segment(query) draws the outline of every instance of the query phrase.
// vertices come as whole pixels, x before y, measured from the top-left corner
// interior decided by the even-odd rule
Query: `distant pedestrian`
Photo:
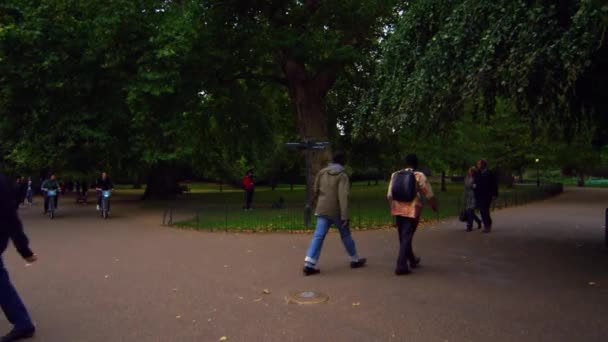
[[[418,165],[418,157],[414,154],[408,154],[405,159],[405,168],[392,174],[387,194],[387,198],[389,202],[391,213],[395,217],[398,233],[400,245],[399,254],[395,271],[395,275],[405,275],[411,273],[410,269],[418,268],[421,259],[415,255],[412,245],[414,235],[416,231],[423,206],[422,196],[424,196],[433,210],[437,212],[437,203],[430,183],[425,175],[421,172],[417,171]]]
[[[28,177],[27,182],[27,187],[26,196],[29,207],[31,207],[33,203],[33,183],[31,177]]]
[[[23,227],[17,213],[14,203],[16,195],[8,180],[4,175],[0,174],[0,282],[0,306],[7,319],[13,326],[12,331],[0,339],[1,342],[8,342],[33,337],[35,332],[35,328],[26,308],[11,282],[7,271],[3,263],[2,256],[8,245],[9,240],[12,240],[13,244],[21,256],[29,263],[31,263],[37,260],[36,255],[29,249],[29,241],[23,230]]]
[[[478,171],[473,165],[469,169],[464,181],[464,207],[467,231],[469,232],[472,231],[473,222],[477,223],[477,228],[481,230],[481,220],[477,216],[475,212],[476,208],[475,193],[474,191],[476,186],[475,181],[475,177]]]
[[[484,160],[478,160],[477,165],[478,171],[475,176],[475,189],[474,189],[476,205],[480,212],[484,227],[483,232],[488,234],[492,229],[492,220],[490,214],[490,208],[492,203],[498,196],[498,186],[495,178],[491,171],[488,168],[488,163]]]
[[[252,202],[255,189],[255,185],[253,175],[253,170],[251,169],[246,172],[246,174],[243,179],[243,187],[245,194],[245,202],[243,208],[243,209],[247,210],[251,210],[251,204]]]
[[[350,268],[362,268],[366,263],[366,259],[358,257],[354,240],[352,238],[349,223],[349,211],[348,213],[350,190],[350,181],[344,167],[346,160],[345,155],[338,151],[333,158],[333,162],[319,172],[316,177],[313,188],[313,203],[316,203],[315,214],[317,221],[315,231],[306,256],[303,272],[306,276],[320,273],[318,266],[321,251],[325,237],[328,232],[331,225],[335,225],[338,229],[344,246],[350,258]]]

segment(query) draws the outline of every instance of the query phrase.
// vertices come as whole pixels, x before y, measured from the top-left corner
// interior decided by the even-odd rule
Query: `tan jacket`
[[[350,180],[342,165],[332,163],[327,167],[321,170],[316,177],[313,188],[313,201],[316,205],[315,210],[315,215],[320,216],[325,216],[333,218],[339,218],[342,220],[349,220],[348,209],[348,204],[350,193]]]
[[[410,202],[400,202],[392,199],[392,195],[391,192],[393,180],[396,172],[391,175],[391,180],[388,187],[387,196],[391,209],[391,215],[406,217],[417,219],[419,218],[423,207],[423,202],[421,196],[422,195],[429,199],[433,198],[434,194],[430,183],[424,174],[418,171],[414,171],[414,174],[417,181],[417,187],[418,193],[415,199]],[[412,169],[407,169],[413,171]]]

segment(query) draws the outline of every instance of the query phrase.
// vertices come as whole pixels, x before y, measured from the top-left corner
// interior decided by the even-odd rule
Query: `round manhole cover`
[[[318,304],[326,302],[329,300],[329,296],[323,293],[315,291],[291,291],[286,298],[288,303],[303,304]]]

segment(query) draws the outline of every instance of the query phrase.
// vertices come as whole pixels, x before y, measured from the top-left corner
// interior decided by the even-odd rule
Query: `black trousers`
[[[250,190],[245,190],[245,203],[244,208],[247,209],[251,209],[251,205],[253,198],[254,193],[254,189],[248,189]]]
[[[485,200],[478,200],[477,203],[484,226],[485,229],[490,229],[492,225],[492,220],[490,214],[491,200],[487,200],[483,199]]]
[[[400,246],[399,251],[399,255],[397,261],[396,271],[405,271],[409,270],[408,262],[415,262],[415,255],[413,251],[412,243],[414,235],[416,231],[417,226],[419,222],[418,219],[409,218],[409,217],[396,216],[396,221],[399,237]]]

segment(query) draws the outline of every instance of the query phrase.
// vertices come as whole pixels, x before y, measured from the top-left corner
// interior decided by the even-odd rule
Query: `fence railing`
[[[186,200],[169,202],[163,211],[163,225],[184,227],[185,228],[212,230],[273,231],[291,231],[306,230],[314,227],[304,227],[304,206],[297,203],[288,203],[280,206],[270,203],[257,203],[254,210],[243,210],[241,204],[232,202],[208,203],[193,203]],[[386,199],[373,199],[353,198],[350,204],[350,211],[351,227],[355,229],[367,229],[387,227],[392,225],[393,219],[390,215]],[[502,191],[498,199],[494,202],[493,209],[500,209],[524,204],[549,198],[563,192],[563,186],[559,184],[546,184],[539,187],[535,185],[525,185],[517,186],[513,189]],[[457,216],[462,207],[462,195],[454,193],[450,196],[439,197],[440,207],[440,215],[432,214],[429,208],[424,208],[423,217],[427,219],[443,219]]]

